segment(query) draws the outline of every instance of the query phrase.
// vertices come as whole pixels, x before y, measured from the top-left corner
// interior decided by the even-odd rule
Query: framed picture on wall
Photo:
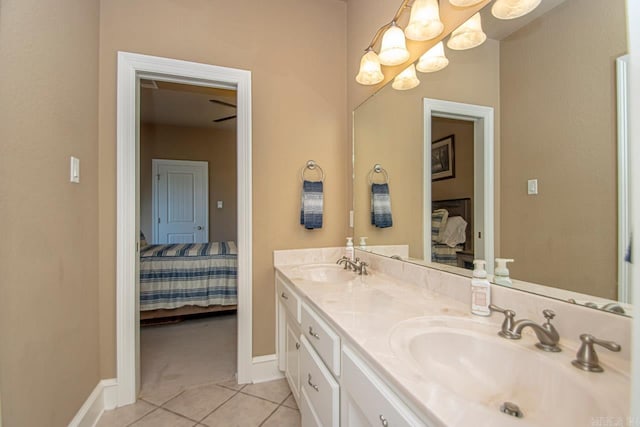
[[[450,135],[432,142],[431,163],[432,181],[436,181],[453,178],[455,177],[455,139],[454,135]]]

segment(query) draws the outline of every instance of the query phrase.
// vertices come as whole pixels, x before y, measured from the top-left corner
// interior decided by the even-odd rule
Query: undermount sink
[[[345,270],[342,266],[335,264],[310,264],[298,267],[298,270],[295,274],[296,278],[316,282],[326,283],[337,282],[343,282],[355,279],[357,273],[349,270]]]
[[[475,408],[478,416],[485,417],[489,425],[593,425],[594,420],[603,417],[616,417],[626,421],[628,413],[628,378],[613,370],[607,370],[603,375],[579,371],[569,364],[575,354],[574,350],[566,349],[561,353],[546,353],[534,348],[535,337],[529,336],[517,341],[507,340],[496,335],[499,326],[464,318],[444,317],[426,317],[407,320],[395,326],[390,338],[391,347],[395,354],[423,379],[436,384],[451,393],[452,401],[457,401]],[[506,402],[515,403],[523,413],[523,418],[513,418],[501,412],[500,407]]]

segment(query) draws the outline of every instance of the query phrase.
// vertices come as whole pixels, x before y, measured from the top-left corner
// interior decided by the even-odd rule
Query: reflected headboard
[[[432,211],[439,209],[446,209],[449,213],[449,217],[454,216],[461,216],[466,221],[468,225],[466,229],[466,239],[464,245],[464,251],[473,252],[473,241],[474,243],[473,235],[473,211],[470,198],[464,198],[460,199],[453,199],[432,201]]]

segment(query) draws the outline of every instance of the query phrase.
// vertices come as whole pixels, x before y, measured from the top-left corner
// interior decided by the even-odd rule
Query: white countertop
[[[435,317],[444,316],[469,319],[489,325],[497,332],[503,319],[502,315],[487,317],[472,316],[469,311],[469,305],[429,290],[424,286],[403,282],[389,275],[373,271],[367,276],[358,276],[354,274],[353,279],[345,283],[321,283],[304,280],[298,265],[279,265],[275,267],[301,295],[354,347],[359,351],[390,385],[408,399],[411,407],[432,423],[449,426],[499,426],[566,425],[567,415],[571,415],[572,425],[599,425],[596,418],[617,416],[626,421],[626,414],[619,413],[629,405],[622,400],[613,414],[600,414],[586,415],[589,408],[559,417],[554,416],[555,411],[561,412],[564,408],[554,407],[552,401],[547,413],[527,414],[527,408],[523,408],[525,418],[520,419],[507,416],[498,412],[498,403],[494,408],[493,402],[478,403],[466,400],[442,385],[425,377],[409,365],[395,353],[390,343],[393,330],[401,321],[426,316]],[[570,362],[575,356],[575,347],[558,353],[541,353],[541,357],[553,358],[573,373],[584,387],[604,388],[611,387],[616,395],[620,386],[620,372],[612,381],[612,375],[584,373],[570,366]],[[509,342],[516,346],[533,347],[537,341],[532,333],[525,333],[522,340]],[[537,419],[544,419],[544,423],[532,421]],[[501,400],[503,396],[496,396],[496,401]]]

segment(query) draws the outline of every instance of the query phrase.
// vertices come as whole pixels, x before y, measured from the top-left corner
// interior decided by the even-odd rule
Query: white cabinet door
[[[366,363],[349,348],[344,345],[342,353],[341,412],[341,427],[377,426],[392,427],[428,427],[428,424],[421,420],[404,404],[400,397],[396,394],[368,367]]]
[[[299,402],[299,381],[300,377],[299,372],[299,354],[300,344],[298,339],[299,335],[299,329],[287,319],[286,326],[285,358],[285,376],[287,379],[295,399]]]
[[[154,234],[152,238],[153,243],[158,244],[185,243],[208,243],[208,166],[207,162],[164,160],[153,159],[154,186],[153,193],[153,214]]]

